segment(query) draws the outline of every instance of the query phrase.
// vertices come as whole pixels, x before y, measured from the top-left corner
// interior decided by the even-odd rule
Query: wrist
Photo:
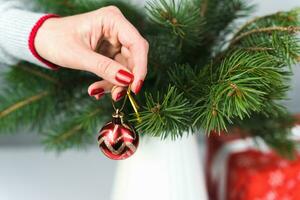
[[[47,59],[45,55],[44,50],[46,48],[45,43],[48,39],[47,35],[51,34],[51,30],[53,30],[50,25],[54,23],[51,22],[54,21],[58,19],[58,16],[53,14],[47,14],[40,18],[33,27],[29,36],[29,47],[31,52],[34,56],[37,59],[44,64],[53,69],[57,69],[59,67]]]

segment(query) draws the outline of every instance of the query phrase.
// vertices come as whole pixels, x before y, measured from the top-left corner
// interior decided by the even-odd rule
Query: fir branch
[[[10,84],[10,87],[17,87],[19,83],[23,83],[23,87],[30,89],[33,85],[42,83],[44,88],[46,88],[50,87],[54,85],[59,86],[62,84],[60,80],[49,70],[38,67],[26,62],[22,62],[14,66],[11,66],[11,71],[4,73],[4,78],[6,82]]]
[[[208,5],[208,0],[202,0],[201,2],[200,11],[200,15],[203,17],[205,17],[207,11]]]
[[[243,25],[239,28],[235,35],[239,35],[243,32],[250,30],[248,29],[253,29],[253,27],[258,27],[277,26],[299,26],[299,17],[300,9],[296,8],[292,10],[287,12],[278,12],[267,15],[256,17],[250,20]]]
[[[62,121],[61,119],[57,125],[49,130],[45,132],[45,138],[43,142],[48,149],[54,149],[58,151],[61,151],[67,148],[75,147],[79,147],[85,144],[93,142],[94,136],[100,130],[97,130],[103,121],[103,117],[99,118],[101,114],[106,114],[106,110],[95,103],[91,101],[86,101],[87,104],[86,107],[80,109],[70,115],[70,112]]]
[[[300,27],[288,26],[290,27],[270,27],[254,29],[243,33],[236,37],[232,39],[231,44],[229,45],[233,45],[237,43],[244,38],[248,36],[253,34],[264,33],[273,33],[274,31],[287,32],[292,33],[292,34],[297,32],[300,31]]]
[[[40,128],[44,126],[50,122],[47,118],[54,115],[53,113],[55,109],[53,109],[54,106],[51,98],[52,96],[49,91],[40,91],[33,87],[29,91],[24,87],[21,87],[13,89],[5,89],[1,91],[0,96],[1,101],[0,108],[0,133],[14,133],[20,128],[29,126],[33,129]]]
[[[35,103],[35,101],[38,101],[43,98],[50,94],[48,93],[50,92],[44,91],[29,97],[21,100],[22,101],[17,102],[12,105],[11,105],[7,108],[3,109],[5,110],[0,110],[0,119],[21,108],[30,104]]]
[[[48,124],[55,123],[56,118],[62,114],[62,111],[67,112],[71,112],[71,110],[76,109],[73,103],[82,98],[80,90],[77,90],[78,86],[85,86],[85,82],[79,80],[86,77],[77,72],[72,73],[68,70],[61,69],[59,73],[54,73],[50,70],[40,68],[27,63],[21,63],[17,66],[13,66],[9,72],[5,73],[4,80],[7,84],[0,92],[0,97],[1,101],[0,108],[0,128],[1,132],[10,132],[12,133],[22,127],[30,125],[32,130],[46,128]],[[78,83],[70,85],[69,82]],[[76,81],[72,81],[75,77]],[[50,121],[49,118],[53,118]]]
[[[33,76],[37,76],[41,78],[49,81],[57,85],[60,85],[59,80],[58,80],[51,76],[47,74],[42,71],[38,70],[35,69],[37,68],[30,67],[26,67],[22,64],[21,64],[17,66],[16,67],[27,72]]]
[[[164,27],[173,33],[177,37],[178,37],[180,42],[184,41],[189,43],[189,45],[198,45],[201,40],[201,29],[202,19],[199,13],[199,9],[194,7],[190,3],[189,1],[183,0],[176,2],[173,0],[168,1],[166,0],[160,0],[148,2],[146,8],[149,14],[149,18],[155,23]]]
[[[79,125],[73,125],[75,126],[71,128],[65,132],[61,133],[60,132],[58,137],[57,137],[52,141],[53,145],[57,145],[56,146],[62,143],[63,143],[71,137],[75,135],[76,133],[77,135],[79,131],[83,129],[82,128],[81,124],[77,124]]]
[[[197,75],[196,70],[192,68],[189,64],[175,64],[175,66],[170,68],[167,73],[171,83],[180,91],[183,92],[187,99],[190,99],[191,101],[195,101],[199,99],[200,95],[206,92],[203,90],[207,90],[207,88],[203,87],[201,88],[197,86],[197,85],[201,79],[202,83],[204,81],[203,77],[197,77]],[[202,86],[205,84],[201,84]]]
[[[274,48],[266,47],[247,47],[249,48],[246,47],[241,49],[244,49],[242,50],[251,51],[274,51],[275,49]]]
[[[168,88],[165,95],[162,98],[158,92],[155,100],[151,94],[146,94],[146,105],[148,106],[142,107],[144,111],[140,112],[140,116],[142,121],[141,123],[137,123],[137,130],[142,134],[147,134],[158,137],[165,138],[170,137],[174,139],[182,135],[186,131],[190,130],[191,118],[191,108],[188,100],[184,97],[183,93],[179,93],[177,89],[173,86]],[[130,121],[136,121],[134,119]]]
[[[174,62],[179,63],[181,63],[183,59],[181,49],[177,46],[176,42],[172,41],[172,39],[166,35],[159,35],[157,36],[149,36],[147,39],[152,42],[150,42],[149,55],[148,54],[149,60],[149,68],[148,72],[147,77],[150,81],[152,79],[156,80],[155,86],[157,86],[163,82],[165,81],[165,75],[169,69],[174,63]],[[163,52],[165,53],[160,53]]]
[[[213,75],[213,80],[207,94],[203,93],[200,95],[207,95],[203,98],[201,98],[195,103],[198,107],[195,112],[195,119],[194,124],[205,128],[209,132],[212,130],[221,131],[226,129],[227,124],[232,123],[232,120],[237,117],[241,119],[251,116],[252,113],[268,110],[267,104],[264,103],[272,92],[272,88],[275,88],[283,94],[287,90],[285,80],[288,75],[289,68],[284,70],[282,67],[283,63],[263,52],[253,52],[250,54],[246,51],[239,51],[234,51],[222,62]]]

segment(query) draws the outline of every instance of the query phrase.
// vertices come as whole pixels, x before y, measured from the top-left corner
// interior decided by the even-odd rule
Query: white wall
[[[115,169],[116,162],[103,158],[96,145],[84,151],[69,151],[65,152],[61,155],[57,155],[52,152],[44,152],[43,147],[39,146],[7,147],[0,147],[0,200],[87,200],[108,200],[110,195]]]
[[[117,162],[109,160],[103,157],[96,146],[93,146],[84,151],[71,150],[59,155],[52,152],[44,152],[43,146],[37,145],[32,145],[31,140],[39,141],[35,135],[27,136],[23,134],[13,137],[0,136],[0,200],[86,200],[108,200],[112,188]],[[281,10],[287,10],[300,5],[300,0],[263,0],[265,1],[254,0],[260,5],[255,15],[260,15]],[[299,103],[300,97],[299,93],[300,89],[300,67],[295,68],[295,76],[292,83],[293,89],[290,93],[291,100],[287,103],[292,111],[300,112],[300,108]]]

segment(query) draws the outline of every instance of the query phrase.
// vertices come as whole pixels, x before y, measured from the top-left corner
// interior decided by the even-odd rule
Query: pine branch
[[[53,112],[53,106],[52,102],[48,99],[48,95],[51,95],[46,91],[41,91],[33,89],[32,91],[23,91],[21,86],[19,90],[5,90],[1,93],[0,97],[1,101],[0,110],[0,128],[1,132],[8,133],[12,133],[17,132],[18,128],[30,125],[35,128],[39,128],[42,127],[42,123],[47,124],[48,121],[46,120]]]
[[[49,81],[57,85],[59,85],[60,84],[58,80],[48,74],[43,72],[43,71],[36,70],[36,68],[26,67],[25,68],[23,64],[21,64],[17,66],[19,70],[24,70],[24,71],[29,73],[30,74],[32,75],[30,76],[36,76]]]
[[[59,133],[59,135],[55,137],[53,141],[51,141],[55,146],[60,145],[58,144],[64,143],[70,139],[70,138],[76,134],[78,134],[78,132],[82,130],[81,124],[80,123],[76,125],[75,125],[65,132],[61,133]]]
[[[0,128],[1,132],[13,133],[18,130],[18,128],[30,125],[32,129],[39,129],[46,128],[48,124],[54,123],[56,119],[64,112],[72,112],[71,110],[76,108],[74,104],[82,98],[82,92],[86,98],[86,91],[78,91],[78,87],[86,86],[89,82],[84,81],[86,75],[76,72],[70,72],[70,70],[65,70],[61,69],[59,73],[45,69],[26,63],[20,63],[19,65],[11,68],[11,71],[5,74],[4,80],[7,84],[0,92],[1,105],[0,106]],[[75,83],[70,86],[69,82]],[[94,79],[89,76],[90,81]]]
[[[268,15],[264,17],[260,17],[252,21],[252,24],[248,22],[237,33],[233,38],[229,46],[229,49],[235,48],[252,49],[265,49],[267,53],[276,57],[280,57],[279,59],[286,62],[286,65],[290,66],[290,67],[298,61],[300,53],[299,44],[299,39],[296,33],[300,31],[299,14],[299,9],[295,9],[288,12],[280,12],[272,15]]]
[[[164,96],[160,96],[158,92],[155,99],[151,94],[146,95],[146,105],[143,110],[140,114],[142,121],[141,123],[137,123],[137,130],[142,134],[148,134],[152,136],[164,138],[170,137],[174,139],[182,135],[186,131],[190,130],[191,120],[191,108],[188,100],[184,97],[183,93],[179,93],[175,87],[169,87],[166,92]],[[130,120],[135,122],[135,119]]]
[[[288,27],[289,26],[299,26],[299,15],[300,9],[296,8],[292,10],[287,12],[279,12],[272,14],[253,18],[240,27],[238,31],[234,35],[239,35],[243,32],[250,30],[256,27],[256,28],[261,27],[280,26]]]
[[[77,112],[70,113],[56,124],[53,128],[45,132],[45,136],[44,143],[48,149],[54,149],[58,151],[61,151],[68,148],[76,147],[80,147],[86,144],[90,143],[95,142],[97,133],[100,129],[100,126],[103,125],[105,117],[109,113],[104,106],[100,106],[96,103],[90,100],[85,101],[86,106],[76,111]]]
[[[204,91],[208,88],[202,87],[198,87],[197,84],[199,84],[199,80],[203,81],[202,77],[197,77],[197,75],[196,70],[191,67],[190,65],[186,64],[175,64],[175,66],[168,70],[168,76],[170,80],[170,81],[179,91],[183,92],[185,97],[193,102],[199,100],[199,96],[200,96],[206,92]],[[201,84],[202,86],[205,84]]]
[[[23,107],[33,103],[36,101],[38,101],[43,98],[50,94],[48,93],[50,92],[45,91],[44,92],[40,92],[40,93],[30,97],[24,99],[20,101],[15,103],[9,107],[5,109],[0,112],[0,119],[19,109],[21,109]]]
[[[242,50],[251,51],[255,51],[253,52],[262,51],[274,51],[275,49],[274,48],[266,47],[246,47],[241,49],[244,49]]]
[[[149,80],[155,80],[155,84],[151,84],[157,86],[165,83],[165,75],[169,69],[174,63],[174,62],[179,63],[181,63],[183,59],[182,51],[172,39],[166,35],[160,35],[156,36],[150,36],[146,38],[150,41],[149,56],[149,61],[148,65],[149,69],[148,71],[147,78]],[[165,53],[160,53],[163,52]]]
[[[300,31],[300,27],[288,26],[290,27],[274,27],[260,28],[251,30],[243,33],[236,37],[231,41],[231,45],[233,45],[237,43],[244,38],[248,36],[253,34],[264,33],[274,33],[274,31],[287,32],[292,33],[292,34],[297,32]]]
[[[198,108],[195,113],[196,117],[194,124],[196,125],[200,122],[200,127],[204,127],[209,132],[212,130],[221,131],[226,129],[227,124],[237,117],[241,119],[241,120],[252,115],[252,113],[258,112],[262,112],[268,109],[264,102],[271,99],[269,95],[274,87],[278,89],[277,92],[280,92],[279,87],[283,90],[281,94],[287,91],[285,80],[289,74],[289,69],[283,70],[282,66],[283,64],[267,54],[263,52],[257,52],[249,54],[249,52],[239,51],[235,51],[230,54],[210,76],[214,76],[207,94],[201,94],[206,96],[197,102]]]
[[[25,64],[20,64],[20,66],[15,66],[11,68],[11,71],[7,72],[4,77],[4,82],[8,84],[0,91],[0,97],[1,101],[0,108],[0,128],[1,132],[13,133],[20,127],[30,125],[35,128],[40,128],[41,124],[40,121],[45,120],[45,125],[47,122],[47,116],[51,115],[53,110],[53,105],[51,101],[52,94],[51,90],[51,86],[57,83],[55,79],[40,71],[36,71]],[[34,123],[30,120],[37,121]]]
[[[199,13],[199,9],[194,7],[189,1],[183,0],[176,2],[173,0],[168,1],[166,0],[160,0],[148,2],[146,8],[149,14],[149,18],[155,23],[165,28],[173,34],[178,38],[180,43],[184,42],[188,42],[189,45],[199,45],[201,40],[201,29],[202,19]]]

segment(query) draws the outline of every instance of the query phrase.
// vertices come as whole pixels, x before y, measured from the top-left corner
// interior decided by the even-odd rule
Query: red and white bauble
[[[98,141],[99,147],[104,154],[109,158],[115,160],[120,160],[128,158],[136,152],[139,142],[139,137],[132,126],[130,124],[123,122],[123,114],[117,112],[113,117],[112,121],[107,123],[99,132]]]

